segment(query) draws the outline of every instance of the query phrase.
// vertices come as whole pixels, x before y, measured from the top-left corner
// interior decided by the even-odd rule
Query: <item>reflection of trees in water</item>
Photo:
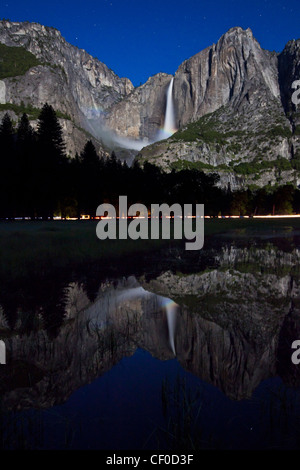
[[[66,297],[66,285],[65,281],[54,276],[49,277],[31,278],[12,285],[8,282],[1,282],[0,303],[3,309],[4,315],[8,325],[11,330],[19,330],[23,333],[29,333],[36,330],[40,325],[40,318],[43,318],[43,325],[51,337],[56,336],[61,325],[62,325],[65,313]]]
[[[63,322],[65,314],[65,308],[67,299],[66,288],[64,284],[59,283],[57,285],[51,281],[53,280],[47,280],[43,285],[44,292],[47,294],[43,296],[43,303],[41,307],[41,313],[43,318],[44,326],[47,331],[49,336],[52,338],[56,337]]]
[[[30,333],[40,327],[42,317],[44,326],[51,337],[56,337],[65,315],[66,297],[67,287],[73,282],[80,284],[91,302],[96,300],[101,280],[108,278],[118,278],[120,273],[124,271],[124,275],[128,270],[132,274],[133,265],[129,266],[128,261],[124,258],[113,264],[104,261],[100,264],[96,262],[89,262],[59,270],[50,267],[40,266],[38,270],[29,269],[23,273],[18,273],[15,278],[0,277],[0,306],[3,310],[6,321],[11,330],[20,330],[25,333]],[[137,263],[133,263],[137,273],[144,273],[140,256]],[[32,260],[33,265],[38,265],[38,261]]]
[[[18,301],[16,296],[12,293],[8,292],[2,284],[2,287],[0,295],[0,302],[3,309],[4,315],[8,325],[10,329],[14,329],[15,326],[17,321],[18,313]]]
[[[95,301],[101,280],[116,278],[134,273],[137,277],[145,273],[145,263],[147,266],[146,277],[154,278],[167,269],[175,273],[179,271],[184,274],[198,273],[207,269],[219,269],[223,251],[228,243],[223,241],[206,239],[206,241],[206,249],[199,252],[195,258],[195,253],[187,251],[178,246],[164,252],[152,253],[148,256],[131,259],[129,264],[127,259],[119,259],[115,264],[104,260],[101,264],[90,260],[84,263],[59,270],[49,266],[39,265],[38,260],[32,260],[32,265],[26,267],[25,272],[16,272],[16,278],[12,279],[1,276],[0,304],[3,308],[9,327],[14,330],[22,322],[22,330],[28,332],[34,330],[40,326],[40,316],[42,315],[43,320],[50,334],[55,336],[64,318],[65,290],[69,283],[75,281],[82,285],[90,301]],[[250,252],[252,242],[240,241],[241,245],[246,245]],[[280,241],[285,244],[288,240],[284,238]],[[275,238],[272,242],[276,242]],[[221,254],[221,258],[217,255]]]

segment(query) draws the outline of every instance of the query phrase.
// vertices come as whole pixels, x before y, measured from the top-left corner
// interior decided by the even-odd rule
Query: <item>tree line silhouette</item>
[[[232,191],[230,187],[222,189],[217,186],[218,174],[206,174],[196,169],[166,172],[154,165],[147,163],[142,167],[136,162],[131,167],[117,159],[114,153],[108,158],[100,158],[91,140],[87,141],[81,153],[72,158],[67,156],[61,126],[53,108],[46,103],[41,110],[36,131],[31,126],[27,115],[23,114],[15,128],[8,114],[4,115],[0,127],[0,219],[13,219],[17,217],[51,219],[56,215],[79,218],[84,214],[94,217],[99,203],[108,202],[117,207],[119,195],[128,195],[128,205],[139,201],[149,207],[153,203],[204,203],[206,215],[244,215],[300,212],[300,191],[290,184],[252,190]]]

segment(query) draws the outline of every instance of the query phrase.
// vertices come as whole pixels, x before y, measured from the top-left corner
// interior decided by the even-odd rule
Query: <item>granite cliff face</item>
[[[138,158],[142,163],[147,160],[160,166],[167,171],[184,168],[197,168],[207,172],[217,172],[220,176],[220,186],[226,186],[229,182],[234,190],[243,187],[291,182],[300,185],[300,147],[299,112],[292,102],[292,83],[300,78],[300,40],[291,40],[280,54],[263,50],[254,38],[251,29],[230,28],[216,43],[183,62],[175,73],[173,91],[176,126],[180,130],[168,139],[143,148]],[[40,108],[46,101],[63,114],[62,118],[69,153],[80,151],[88,135],[98,140],[98,149],[103,142],[110,149],[115,147],[140,148],[160,138],[159,131],[164,124],[166,105],[166,95],[172,76],[162,73],[149,78],[145,84],[135,88],[128,78],[120,78],[97,59],[66,42],[58,30],[33,23],[15,23],[0,20],[0,43],[10,47],[21,47],[33,54],[39,63],[30,67],[21,75],[10,75],[0,79],[0,92],[1,114],[8,108],[15,119],[18,108],[22,105]]]
[[[245,31],[237,27],[230,30],[214,45],[204,50],[182,63],[175,74],[174,87],[174,103],[176,111],[176,120],[178,128],[198,119],[206,114],[211,113],[229,104],[237,111],[242,111],[252,105],[257,109],[266,107],[269,101],[280,99],[277,64],[277,54],[262,50],[249,28]],[[152,108],[155,102],[156,114],[160,115],[156,121],[156,125],[162,125],[166,103],[165,94],[159,97],[160,91],[155,90],[158,81],[152,77],[148,82],[137,89],[122,102],[112,106],[109,115],[110,126],[116,128],[118,132],[127,135],[145,137],[152,137],[143,126],[143,109],[135,105],[141,103]],[[152,100],[148,91],[149,85],[155,91],[156,97]],[[118,123],[121,114],[127,123],[127,127]],[[147,118],[151,116],[151,111],[146,113]],[[166,76],[166,81],[170,82],[171,77]],[[162,74],[158,74],[157,78],[160,79]]]
[[[139,157],[142,163],[147,160],[160,166],[165,170],[188,168],[197,168],[207,172],[217,172],[220,176],[220,185],[224,187],[229,183],[234,190],[243,187],[291,182],[298,185],[300,181],[298,160],[300,159],[299,118],[292,100],[292,82],[299,78],[300,61],[299,56],[300,41],[291,41],[280,55],[262,49],[249,29],[232,28],[214,45],[206,49],[183,63],[176,72],[174,82],[174,102],[176,113],[177,125],[180,130],[166,141],[159,142],[143,149]]]
[[[288,42],[282,53],[278,57],[279,83],[280,87],[281,99],[285,112],[290,121],[293,133],[293,136],[291,140],[291,154],[293,158],[299,158],[300,154],[300,141],[299,137],[300,131],[300,115],[299,104],[295,105],[291,98],[291,90],[295,91],[294,82],[300,80],[300,40],[293,40]],[[298,91],[299,87],[300,82],[298,82]],[[296,95],[299,96],[299,91]]]
[[[23,98],[30,99],[32,104],[39,106],[43,104],[46,98],[55,107],[75,118],[81,113],[87,118],[93,117],[95,112],[105,109],[131,92],[134,87],[128,78],[120,78],[104,64],[87,53],[66,42],[58,30],[35,23],[13,23],[1,20],[0,35],[0,42],[8,46],[22,46],[33,54],[45,64],[31,71],[29,77],[35,77],[37,86],[27,90],[28,95],[26,97],[26,78],[16,85],[15,91],[21,94],[19,101]],[[15,93],[15,99],[19,98]]]
[[[108,111],[106,119],[107,125],[119,135],[137,139],[145,139],[154,140],[157,136],[159,130],[164,124],[164,117],[166,105],[166,97],[167,89],[171,80],[172,76],[162,73],[149,78],[146,83],[138,87],[129,95],[119,102],[112,105]]]
[[[181,64],[175,75],[174,90],[175,105],[177,110],[177,121],[180,128],[189,123],[230,103],[237,111],[245,109],[254,104],[258,107],[265,107],[273,99],[279,99],[280,94],[277,76],[277,59],[276,55],[262,49],[254,37],[250,29],[244,30],[238,27],[231,29],[221,37],[219,41]]]
[[[81,140],[81,144],[85,142],[87,138],[83,131],[92,131],[89,123],[89,119],[100,120],[103,111],[113,103],[121,99],[132,91],[133,87],[132,83],[127,78],[120,78],[105,65],[84,51],[66,42],[59,31],[34,23],[14,23],[7,21],[0,21],[0,43],[10,47],[23,47],[30,52],[39,60],[40,64],[29,69],[24,75],[13,77],[8,77],[1,80],[1,87],[0,100],[3,105],[10,103],[17,105],[24,103],[25,107],[29,105],[39,109],[46,102],[62,113],[68,116],[71,125],[67,122],[64,127],[73,128],[73,132],[66,133],[67,147],[72,147],[72,140]],[[82,150],[73,144],[73,149]],[[81,139],[78,139],[78,130],[81,134]]]
[[[288,42],[283,51],[279,54],[278,59],[279,83],[282,103],[286,112],[287,112],[289,117],[295,124],[299,123],[299,113],[296,112],[296,107],[290,98],[291,93],[292,85],[295,80],[299,80],[300,74],[300,40],[293,40]]]

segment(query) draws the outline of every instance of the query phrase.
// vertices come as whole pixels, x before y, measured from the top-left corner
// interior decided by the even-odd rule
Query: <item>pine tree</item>
[[[17,128],[17,134],[18,142],[20,143],[24,143],[31,139],[34,133],[33,129],[30,124],[28,117],[26,113],[25,112],[22,116]]]
[[[52,155],[58,159],[63,159],[65,156],[65,144],[63,138],[63,134],[61,126],[54,110],[52,106],[46,103],[43,107],[39,116],[38,121],[38,137],[40,145],[45,146],[53,154]]]
[[[99,168],[99,157],[97,153],[96,149],[92,141],[88,140],[85,145],[83,150],[81,153],[81,158],[83,165],[91,171],[100,169]]]
[[[44,218],[53,218],[54,212],[58,206],[59,200],[62,196],[66,162],[65,147],[62,130],[55,112],[52,106],[46,103],[43,107],[39,116],[38,129],[38,173],[40,201],[40,210]]]
[[[14,131],[12,122],[7,112],[3,117],[2,122],[0,128],[0,134],[1,150],[5,152],[10,151],[12,150],[13,144],[13,137]]]
[[[15,156],[14,133],[12,122],[8,114],[6,113],[3,118],[0,127],[0,217],[6,217],[10,218],[14,216],[15,198],[15,183],[16,185],[15,176]]]
[[[87,141],[83,150],[80,155],[81,176],[80,181],[80,208],[87,214],[94,216],[97,208],[102,199],[101,181],[103,165],[91,140]]]
[[[35,133],[29,121],[27,114],[24,113],[22,116],[17,128],[17,138],[16,142],[17,154],[17,189],[16,191],[18,199],[18,203],[17,207],[19,216],[29,216],[34,219],[35,213],[36,181],[36,176],[37,166]]]

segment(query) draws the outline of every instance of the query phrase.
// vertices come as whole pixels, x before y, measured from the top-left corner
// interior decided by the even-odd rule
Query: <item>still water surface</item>
[[[212,240],[198,255],[176,252],[157,259],[148,258],[136,272],[117,275],[90,270],[84,280],[77,277],[36,280],[14,288],[3,285],[1,296],[0,331],[7,347],[7,364],[0,369],[1,417],[0,423],[1,447],[8,449],[135,449],[190,450],[203,448],[226,449],[298,448],[300,444],[300,367],[291,362],[291,343],[300,337],[300,254],[298,237],[290,233],[289,238],[262,237],[257,241]]]

